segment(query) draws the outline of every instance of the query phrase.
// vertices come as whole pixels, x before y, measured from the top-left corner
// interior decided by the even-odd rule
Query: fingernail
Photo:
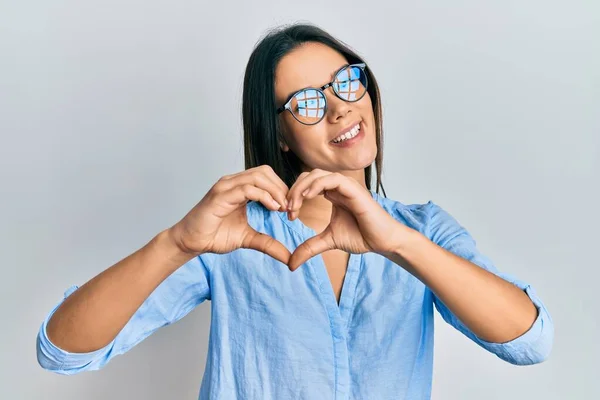
[[[273,200],[272,202],[274,206],[278,208],[278,209],[282,207],[281,206],[277,201]]]
[[[293,200],[292,200],[288,203],[287,208],[288,209],[286,210],[291,211],[293,207]]]
[[[302,193],[303,198],[305,195],[306,197],[306,195],[309,191],[309,189],[307,189],[303,192]]]

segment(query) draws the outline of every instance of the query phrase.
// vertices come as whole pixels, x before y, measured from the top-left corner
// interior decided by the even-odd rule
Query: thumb
[[[297,247],[291,256],[289,261],[288,266],[292,272],[294,271],[311,258],[326,251],[334,248],[332,237],[327,230],[308,239]]]
[[[256,231],[250,227],[248,227],[249,232],[245,237],[244,242],[241,247],[244,248],[253,249],[259,251],[272,257],[285,264],[288,264],[291,253],[282,243],[270,236]]]

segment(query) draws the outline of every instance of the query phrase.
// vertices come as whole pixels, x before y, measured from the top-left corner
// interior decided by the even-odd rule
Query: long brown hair
[[[307,24],[293,24],[276,28],[268,32],[256,45],[247,64],[244,78],[242,102],[242,115],[244,134],[244,152],[246,169],[265,164],[270,166],[290,188],[301,173],[301,162],[292,151],[283,152],[279,146],[280,134],[280,123],[276,112],[275,87],[275,70],[280,60],[289,52],[306,42],[316,42],[326,45],[342,54],[350,64],[366,62],[347,45],[315,25]],[[385,197],[385,191],[381,180],[383,157],[383,138],[381,98],[379,88],[371,69],[367,66],[366,71],[369,84],[367,90],[371,98],[375,120],[377,153],[375,161],[376,173],[376,193],[381,188]],[[371,191],[372,164],[365,168],[366,187]]]

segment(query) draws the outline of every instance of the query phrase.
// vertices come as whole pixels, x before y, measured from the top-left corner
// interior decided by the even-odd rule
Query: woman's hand
[[[293,271],[309,259],[327,250],[337,249],[352,253],[375,252],[384,255],[392,253],[397,248],[403,232],[408,233],[411,229],[397,221],[374,200],[369,192],[355,180],[338,173],[315,169],[310,172],[302,173],[289,191],[288,196],[291,218],[295,219],[304,199],[311,199],[321,194],[333,204],[330,223],[324,231],[307,240],[296,248],[289,261],[288,266]]]
[[[177,246],[186,253],[190,253],[195,255],[207,252],[218,253],[227,253],[239,248],[245,248],[258,250],[286,264],[289,262],[290,252],[284,245],[270,236],[258,232],[251,228],[248,222],[246,212],[246,205],[249,200],[258,201],[271,210],[285,210],[288,188],[269,166],[265,165],[246,170],[236,174],[224,176],[218,180],[199,203],[181,220],[170,228],[170,234]]]

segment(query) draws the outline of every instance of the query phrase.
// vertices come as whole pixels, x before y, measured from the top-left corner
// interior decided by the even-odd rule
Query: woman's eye
[[[317,100],[304,100],[306,101],[298,102],[297,107],[299,109],[312,108],[316,108],[318,104]]]

